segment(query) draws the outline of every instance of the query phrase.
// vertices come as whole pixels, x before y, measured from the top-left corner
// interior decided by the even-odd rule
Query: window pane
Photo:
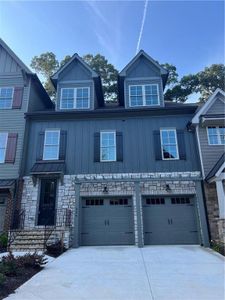
[[[62,89],[61,106],[61,108],[68,109],[72,109],[74,106],[74,89]]]
[[[76,108],[78,109],[89,108],[89,95],[88,90],[90,89],[86,88],[77,88],[76,93]]]
[[[46,134],[45,139],[45,144],[50,145],[58,145],[59,139],[59,132],[55,131],[46,131],[45,136]]]
[[[5,149],[1,148],[0,149],[0,163],[4,163],[5,159]]]
[[[10,108],[12,107],[13,93],[13,88],[1,88],[0,91],[0,109],[6,108]]]
[[[176,140],[176,134],[175,130],[162,130],[161,133],[161,140],[163,152],[163,158],[166,159],[176,159],[178,158],[178,154]]]
[[[215,145],[219,144],[219,141],[217,133],[217,128],[215,127],[208,127],[207,130],[208,130],[209,144]]]
[[[225,144],[225,127],[219,127],[219,132],[220,136],[221,144]]]
[[[142,86],[131,86],[130,89],[130,102],[131,106],[142,106],[143,104],[143,103]]]
[[[103,147],[101,153],[101,160],[104,161],[104,160],[107,161],[115,161],[116,159],[116,147]]]
[[[131,101],[131,106],[142,106],[143,104],[143,97],[141,96],[132,96],[130,97]]]
[[[58,151],[59,147],[57,146],[49,146],[45,145],[44,150],[44,159],[47,160],[58,159]]]
[[[115,136],[115,132],[101,132],[101,160],[104,161],[115,161],[116,159],[116,145]]]

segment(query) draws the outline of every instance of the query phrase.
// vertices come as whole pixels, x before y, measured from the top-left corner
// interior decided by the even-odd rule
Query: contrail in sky
[[[136,50],[136,55],[139,50],[141,40],[143,32],[145,22],[147,10],[148,4],[148,0],[145,0],[144,6],[143,19],[142,17],[141,27],[138,39]]]

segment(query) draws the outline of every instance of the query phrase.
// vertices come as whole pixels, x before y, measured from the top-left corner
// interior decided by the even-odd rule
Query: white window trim
[[[207,131],[208,145],[213,146],[225,146],[225,144],[222,143],[221,140],[219,129],[219,127],[225,127],[223,126],[207,126],[206,131]],[[210,141],[209,137],[209,133],[208,128],[211,127],[215,127],[216,129],[217,136],[218,140],[218,144],[211,144]]]
[[[67,88],[61,88],[60,99],[60,109],[65,110],[69,110],[74,109],[81,110],[90,109],[90,87],[88,86],[78,86],[80,87],[72,88],[74,87],[70,88],[69,87]],[[79,88],[84,88],[88,89],[88,107],[86,108],[77,108],[77,89],[81,89]],[[73,89],[73,108],[63,108],[62,105],[62,94],[63,90],[67,90],[69,89]]]
[[[4,157],[3,161],[0,161],[0,164],[4,164],[5,162],[6,153],[8,140],[8,132],[0,132],[0,134],[6,134],[6,139],[4,147],[5,149],[3,159]]]
[[[11,109],[12,109],[13,104],[14,92],[14,87],[10,86],[9,88],[9,86],[5,87],[6,86],[2,87],[4,86],[0,87],[0,93],[2,89],[10,89],[8,88],[12,89],[12,97],[11,106],[9,107],[4,108],[0,108],[0,110]]]
[[[44,144],[43,153],[43,160],[47,160],[46,161],[51,160],[58,160],[59,158],[60,141],[60,130],[58,129],[47,129],[49,130],[45,130]],[[45,152],[46,140],[46,132],[58,132],[58,149],[57,158],[48,158],[46,159],[44,156]]]
[[[133,85],[129,85],[129,106],[132,107],[141,107],[145,106],[149,107],[156,106],[160,105],[159,92],[159,85],[157,84],[131,84]],[[135,87],[133,86],[140,86],[142,87],[143,103],[142,105],[131,105],[131,87]],[[146,104],[146,97],[145,90],[145,86],[156,86],[157,88],[157,97],[158,102],[157,104],[149,105]]]
[[[161,129],[160,130],[160,136],[161,150],[162,160],[167,160],[165,161],[172,160],[178,160],[180,159],[179,156],[178,142],[177,137],[177,133],[176,128],[163,128]],[[163,152],[163,148],[162,133],[164,131],[174,131],[175,133],[175,139],[176,145],[177,157],[175,158],[164,158]]]
[[[116,138],[116,130],[102,130],[104,131],[100,131],[100,162],[113,162],[117,161],[117,153]],[[115,160],[102,160],[102,148],[105,148],[103,147],[102,146],[102,134],[105,133],[112,133],[114,134],[115,148]]]

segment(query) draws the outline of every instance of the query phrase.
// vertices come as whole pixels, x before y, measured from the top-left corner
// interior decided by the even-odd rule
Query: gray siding
[[[221,114],[225,113],[225,99],[222,100],[222,96],[220,97],[218,97],[213,104],[209,109],[207,112],[207,114]]]
[[[178,129],[184,129],[191,116],[183,115],[181,116],[171,116],[130,118],[126,117],[122,119],[111,118],[107,119],[92,119],[55,121],[31,121],[31,125],[29,137],[26,171],[27,176],[36,159],[36,153],[38,138],[38,133],[48,128],[59,128],[67,131],[66,174],[94,173],[112,173],[135,172],[163,172],[186,171],[200,170],[198,163],[197,150],[193,133],[185,131],[185,137],[187,160],[169,161],[155,161],[153,138],[153,130],[158,130],[162,127],[175,127]],[[103,130],[115,130],[123,133],[124,154],[123,162],[110,162],[104,163],[94,162],[94,133]]]
[[[13,178],[17,178],[19,173],[20,163],[21,158],[22,154],[23,142],[25,123],[24,114],[27,110],[29,93],[29,83],[25,88],[22,76],[18,77],[4,77],[0,76],[0,86],[24,87],[22,105],[21,109],[8,109],[0,110],[0,131],[3,132],[14,133],[18,133],[17,147],[16,152],[16,158],[14,164],[0,164],[0,179]]]
[[[214,166],[224,152],[225,150],[225,146],[223,145],[210,145],[208,144],[207,129],[206,127],[199,127],[199,137],[201,148],[201,153],[203,162],[203,166],[205,175],[206,177],[207,175]]]
[[[125,106],[126,108],[130,108],[129,99],[129,85],[133,85],[150,84],[158,84],[159,94],[159,100],[160,104],[155,106],[156,107],[164,106],[163,90],[161,77],[156,78],[152,78],[150,77],[148,78],[141,78],[143,79],[137,78],[138,79],[132,78],[133,79],[126,78],[124,82],[125,87],[124,85],[125,101]],[[141,108],[139,105],[138,107],[131,107],[132,109]],[[144,109],[149,106],[146,106],[142,107]],[[150,106],[150,107],[154,107],[152,106]]]
[[[19,73],[21,76],[21,69],[20,67],[14,59],[6,52],[2,46],[0,46],[0,74],[5,73]]]
[[[132,65],[130,67],[127,71],[127,77],[131,77],[129,78],[136,77],[160,77],[160,72],[158,68],[143,56],[140,56],[138,60]]]
[[[94,109],[95,105],[96,99],[94,88],[94,83],[90,71],[83,66],[79,61],[75,60],[65,68],[59,75],[58,81],[57,84],[57,102],[56,109],[60,111],[60,105],[61,89],[63,88],[84,87],[90,87],[90,109]]]

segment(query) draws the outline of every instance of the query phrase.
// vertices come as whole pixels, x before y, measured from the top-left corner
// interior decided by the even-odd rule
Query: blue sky
[[[46,51],[53,51],[60,60],[67,54],[71,55],[76,52],[80,55],[88,53],[101,53],[120,70],[124,67],[135,54],[139,37],[140,39],[140,49],[144,49],[148,54],[161,63],[168,62],[176,65],[178,72],[180,76],[202,70],[206,66],[216,63],[224,62],[224,6],[223,1],[149,1],[146,6],[146,1],[22,1],[0,1],[0,36],[28,66],[32,57]],[[143,21],[144,6],[147,7],[145,20],[141,37],[140,32]]]

